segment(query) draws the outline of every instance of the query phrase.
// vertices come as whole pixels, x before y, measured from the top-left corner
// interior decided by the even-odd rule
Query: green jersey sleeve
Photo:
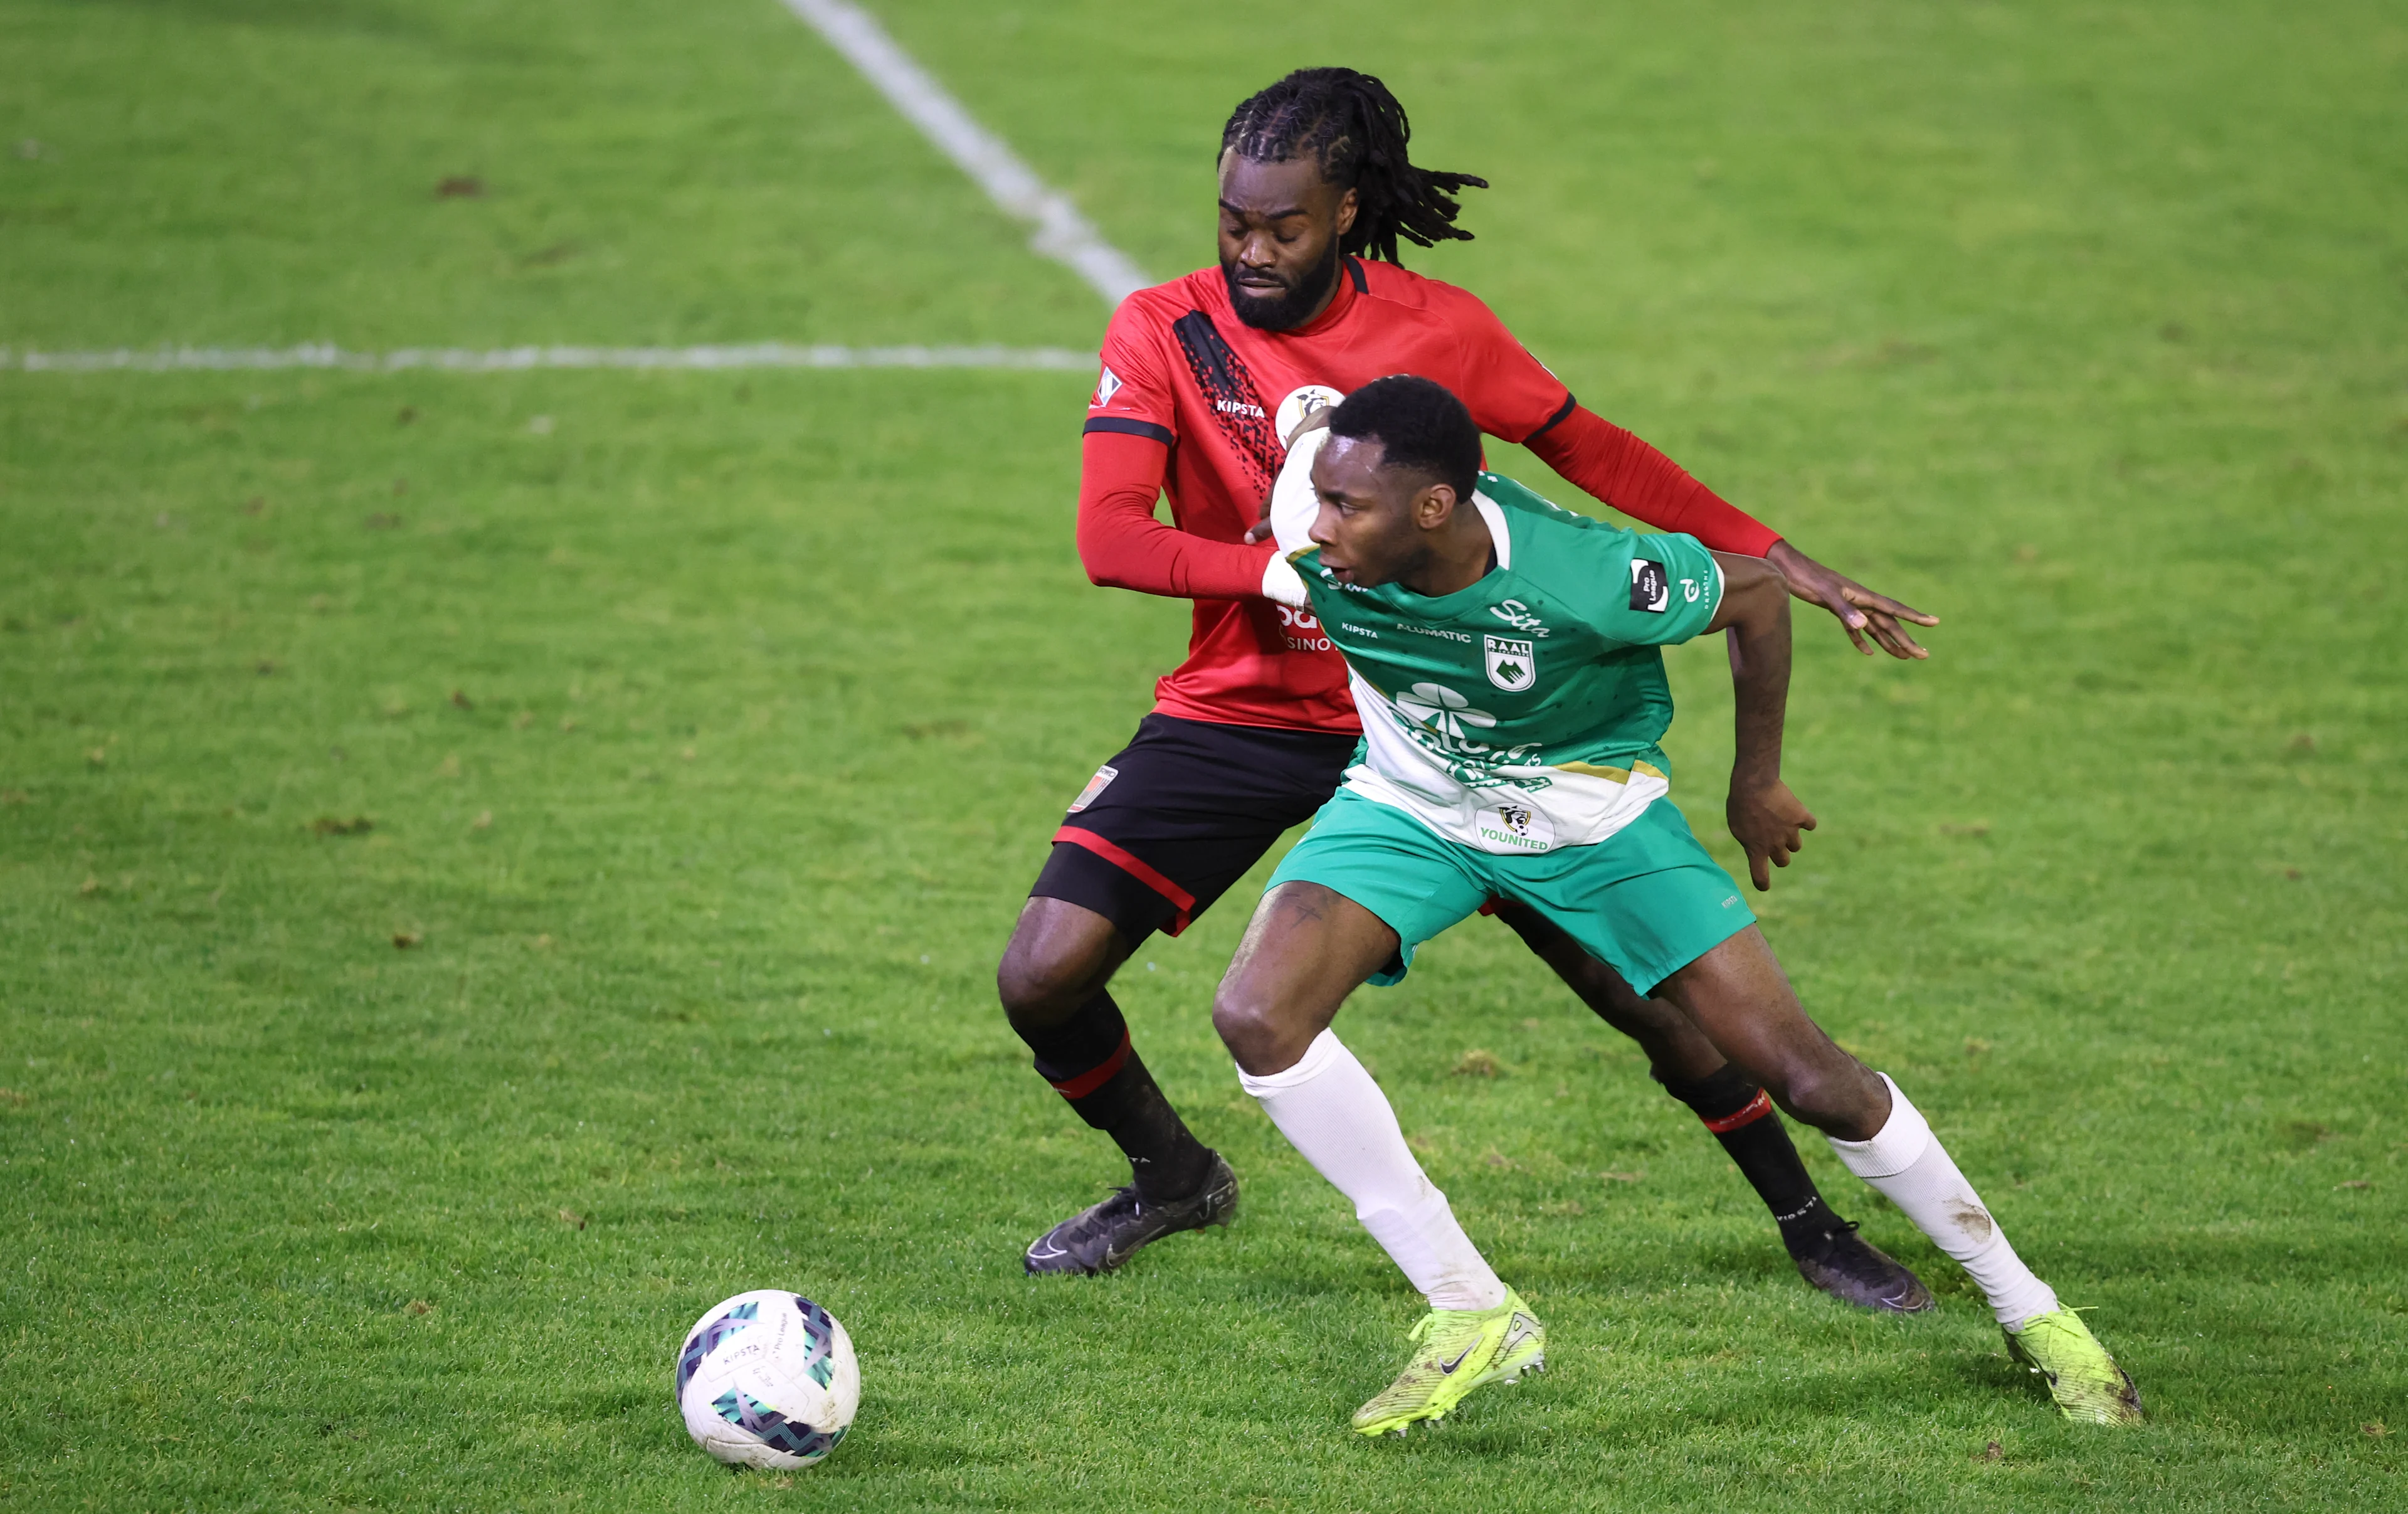
[[[1582,554],[1584,618],[1605,641],[1625,645],[1672,645],[1702,634],[1719,607],[1724,586],[1721,570],[1711,552],[1693,537],[1685,534],[1642,535],[1628,531],[1595,532],[1591,550]]]

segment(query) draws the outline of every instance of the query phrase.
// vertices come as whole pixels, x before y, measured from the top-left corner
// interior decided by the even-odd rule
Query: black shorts
[[[1358,743],[1354,736],[1197,722],[1154,714],[1143,718],[1131,743],[1098,771],[1068,811],[1031,895],[1063,900],[1104,915],[1133,945],[1157,930],[1177,936],[1260,859],[1285,830],[1310,818],[1335,791]]]

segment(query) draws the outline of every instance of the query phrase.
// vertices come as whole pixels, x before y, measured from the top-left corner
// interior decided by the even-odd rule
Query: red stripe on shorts
[[[1174,937],[1182,933],[1190,922],[1195,901],[1194,896],[1122,847],[1095,832],[1067,824],[1058,829],[1053,841],[1080,846],[1125,872],[1172,904],[1178,913],[1167,933]]]

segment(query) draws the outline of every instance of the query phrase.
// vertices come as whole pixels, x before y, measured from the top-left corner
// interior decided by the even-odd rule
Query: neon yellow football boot
[[[1405,1368],[1386,1390],[1358,1409],[1351,1420],[1354,1430],[1364,1435],[1404,1434],[1412,1421],[1440,1420],[1475,1389],[1493,1381],[1515,1382],[1525,1371],[1543,1371],[1545,1329],[1518,1292],[1509,1289],[1503,1305],[1485,1311],[1434,1310],[1422,1317],[1408,1336],[1419,1346]]]
[[[2140,1424],[2146,1418],[2137,1388],[2071,1308],[2061,1308],[2028,1318],[2017,1330],[2005,1331],[2010,1354],[2036,1375],[2043,1376],[2060,1413],[2070,1420],[2105,1425]]]

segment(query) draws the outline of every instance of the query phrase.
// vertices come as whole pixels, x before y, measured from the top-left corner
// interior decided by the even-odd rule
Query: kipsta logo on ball
[[[860,1386],[857,1362],[846,1331],[827,1311],[806,1298],[784,1291],[764,1290],[737,1295],[710,1309],[690,1331],[679,1354],[674,1380],[679,1409],[690,1435],[706,1452],[724,1464],[767,1469],[809,1467],[825,1457],[840,1441],[857,1413]]]

